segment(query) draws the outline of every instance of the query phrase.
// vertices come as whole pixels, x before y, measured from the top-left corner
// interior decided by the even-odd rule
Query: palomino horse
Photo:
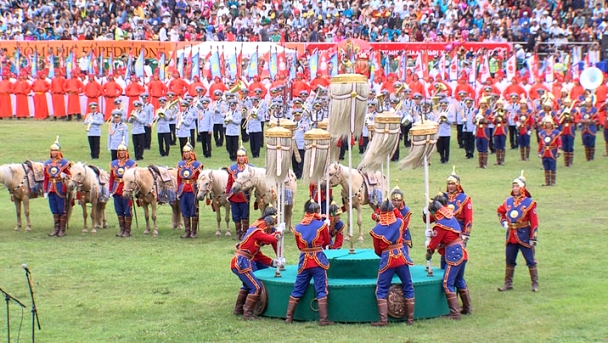
[[[8,164],[0,166],[0,181],[8,190],[12,201],[15,204],[17,217],[17,224],[14,230],[18,231],[22,228],[21,206],[23,203],[23,209],[26,219],[27,225],[25,231],[31,231],[31,225],[29,207],[29,203],[30,199],[38,198],[43,192],[41,183],[32,190],[27,174],[33,175],[34,171],[31,169],[44,170],[44,164],[35,162],[26,162],[17,164]]]
[[[138,167],[127,169],[123,176],[124,187],[123,190],[123,197],[128,199],[133,198],[144,208],[144,213],[146,224],[146,228],[144,234],[150,234],[150,214],[154,223],[153,234],[154,237],[158,236],[157,213],[157,204],[164,204],[158,199],[159,193],[163,191],[159,185],[164,182],[154,169],[159,170],[161,174],[169,173],[173,181],[166,185],[169,191],[173,193],[173,199],[177,190],[177,170],[173,168],[166,168],[154,166],[145,168]],[[181,219],[179,206],[179,202],[174,199],[170,203],[172,210],[172,229],[177,229],[181,228]],[[149,205],[151,208],[151,214],[149,210]],[[135,206],[133,209],[135,216]]]
[[[357,223],[359,230],[359,236],[358,241],[363,243],[362,224],[362,205],[369,205],[374,210],[378,207],[382,201],[384,179],[380,172],[376,172],[371,175],[374,180],[375,186],[374,192],[370,192],[367,184],[364,180],[364,175],[358,170],[352,169],[335,162],[327,166],[327,175],[329,178],[329,183],[332,188],[338,185],[342,187],[341,195],[343,203],[348,210],[350,176],[352,175],[352,206],[357,212]],[[321,187],[324,188],[327,180],[323,180]],[[375,193],[374,198],[370,200],[370,193]]]
[[[91,233],[96,233],[99,228],[107,228],[108,224],[105,212],[106,205],[109,195],[109,191],[107,188],[108,176],[107,172],[94,166],[88,165],[79,161],[70,168],[71,176],[68,186],[68,191],[72,193],[75,189],[78,193],[78,201],[82,208],[84,224],[82,232],[87,234],[88,230],[87,217],[88,217],[86,203],[91,203],[91,220],[92,228]]]
[[[275,183],[270,181],[266,177],[266,169],[248,166],[241,172],[240,172],[232,187],[232,192],[247,191],[255,188],[255,194],[256,202],[262,214],[263,214],[268,204],[272,204],[277,210],[277,188]],[[286,197],[284,213],[286,228],[292,230],[292,221],[295,198],[295,194],[297,194],[297,180],[294,172],[289,169],[288,177],[285,183]]]
[[[221,236],[221,213],[220,209],[223,207],[225,211],[226,232],[225,236],[231,236],[230,225],[230,212],[231,210],[230,203],[226,198],[226,190],[229,174],[227,170],[223,169],[217,170],[202,170],[197,181],[197,186],[198,190],[197,195],[197,199],[201,201],[206,199],[216,213],[217,227],[216,236]]]

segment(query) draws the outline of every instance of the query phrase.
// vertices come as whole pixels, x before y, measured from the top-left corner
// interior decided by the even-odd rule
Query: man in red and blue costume
[[[196,182],[200,172],[203,168],[203,164],[197,160],[192,145],[188,142],[182,149],[182,160],[177,163],[177,180],[178,186],[177,197],[180,202],[180,209],[184,220],[185,232],[180,238],[196,238],[198,227],[198,206],[196,196]]]
[[[503,204],[499,206],[497,210],[498,216],[502,226],[506,231],[506,268],[504,285],[497,289],[501,292],[513,289],[513,278],[518,252],[521,251],[528,267],[531,280],[532,292],[538,291],[538,278],[537,263],[535,259],[535,247],[537,243],[537,232],[539,223],[536,211],[536,203],[532,198],[530,193],[526,188],[526,181],[522,171],[520,176],[513,180],[511,196],[507,198]]]
[[[306,203],[304,207],[305,212],[304,217],[300,223],[296,225],[294,232],[296,244],[300,252],[297,277],[292,291],[290,295],[285,322],[289,324],[293,321],[293,317],[297,304],[306,291],[311,279],[314,278],[315,297],[318,303],[319,321],[319,326],[325,326],[335,324],[328,320],[328,289],[327,270],[329,267],[329,262],[322,248],[326,246],[331,242],[327,223],[322,220],[319,213],[320,207],[313,199],[309,199]]]
[[[519,109],[517,113],[516,119],[517,139],[517,143],[520,149],[520,157],[522,161],[528,161],[530,154],[530,140],[532,129],[535,125],[535,121],[533,113],[531,109],[529,109],[526,98],[519,101]]]
[[[580,111],[580,120],[582,141],[585,148],[586,161],[590,161],[594,159],[597,128],[599,121],[597,108],[593,106],[592,99],[588,97],[585,101],[585,105]]]
[[[388,291],[392,283],[393,276],[397,274],[402,283],[402,289],[405,300],[406,324],[413,325],[415,300],[413,284],[409,268],[413,263],[405,246],[403,238],[406,228],[405,223],[402,218],[397,218],[394,211],[394,207],[391,200],[387,199],[380,205],[380,216],[379,221],[370,232],[373,240],[374,251],[380,258],[376,291],[377,304],[379,313],[379,322],[372,322],[372,326],[388,326],[388,303],[387,301]]]
[[[310,198],[319,203],[321,207],[321,213],[325,215],[327,214],[327,201],[326,203],[327,194],[325,188],[318,186],[316,182],[311,182],[309,185],[309,194]],[[330,202],[332,202],[333,197],[333,193],[331,187],[329,190]],[[320,190],[320,194],[317,191]]]
[[[490,118],[491,111],[488,107],[488,102],[486,98],[480,100],[478,113],[474,120],[476,124],[475,133],[475,144],[477,148],[478,154],[479,164],[479,168],[485,169],[487,166],[488,153],[490,134],[490,130],[488,126],[489,122],[486,118]]]
[[[465,247],[471,235],[473,224],[473,214],[472,201],[469,195],[465,193],[462,187],[460,178],[456,173],[455,167],[454,165],[452,173],[448,176],[447,181],[446,191],[444,195],[447,199],[448,204],[447,205],[452,211],[460,226],[460,230]],[[441,269],[445,269],[443,265]]]
[[[279,260],[274,260],[262,253],[259,249],[264,245],[271,245],[275,246],[281,237],[282,233],[274,230],[276,222],[276,209],[272,207],[268,207],[265,211],[264,216],[260,217],[245,233],[241,242],[236,245],[237,250],[231,261],[231,269],[233,273],[237,275],[242,282],[242,286],[238,295],[234,311],[234,315],[243,315],[243,320],[249,320],[253,318],[253,311],[261,293],[262,285],[254,274],[256,267],[255,261],[262,261],[264,264],[276,266]]]
[[[545,182],[544,186],[555,186],[557,159],[560,153],[559,148],[560,150],[562,144],[560,135],[560,131],[555,128],[553,118],[547,115],[542,121],[543,128],[539,133],[539,139],[540,137],[538,152],[539,156],[542,160],[542,163],[545,174]]]
[[[237,162],[229,167],[229,175],[226,190],[227,198],[231,205],[231,211],[232,219],[235,223],[235,229],[237,236],[237,240],[241,240],[246,231],[249,226],[249,201],[250,197],[249,192],[233,192],[232,187],[238,176],[249,164],[246,150],[242,146],[237,150],[236,155]]]
[[[50,147],[50,159],[44,163],[44,174],[43,187],[45,195],[49,200],[49,204],[54,220],[54,231],[48,235],[53,236],[64,237],[67,220],[67,207],[71,204],[66,204],[67,192],[67,180],[70,176],[70,163],[67,159],[63,158],[59,141],[59,135],[56,140]]]
[[[506,140],[507,136],[506,127],[507,122],[505,121],[503,105],[501,99],[496,102],[496,106],[501,106],[497,109],[495,109],[494,115],[492,119],[495,126],[493,133],[493,138],[496,155],[496,161],[495,165],[504,165],[506,150]]]
[[[409,208],[405,203],[404,198],[404,194],[397,185],[391,192],[391,202],[393,205],[393,211],[396,217],[403,220],[405,228],[403,235],[404,244],[406,244],[406,248],[408,252],[412,246],[412,242],[411,235],[409,228],[409,224],[411,217],[411,212]],[[381,216],[380,206],[371,215],[372,219],[376,222],[380,221]]]
[[[120,233],[115,235],[118,237],[131,237],[132,209],[132,199],[123,198],[123,189],[124,185],[123,180],[124,173],[129,169],[137,166],[137,163],[133,160],[129,158],[128,150],[123,138],[123,142],[117,147],[117,158],[110,163],[110,168],[109,187],[114,200],[114,208],[117,215],[120,229]]]
[[[564,166],[568,167],[572,166],[573,162],[574,150],[574,143],[576,131],[576,126],[580,119],[576,110],[566,108],[560,117],[561,119],[559,124],[560,126],[560,132],[562,144],[561,146],[564,156]],[[568,97],[565,101],[566,106],[570,104],[570,100]]]
[[[426,258],[429,261],[436,249],[440,248],[439,252],[446,264],[444,271],[443,285],[450,313],[446,317],[450,319],[459,320],[462,314],[472,314],[469,291],[464,276],[466,264],[468,259],[468,253],[463,242],[461,227],[453,212],[449,207],[448,198],[443,194],[438,194],[429,205],[428,209],[434,221],[432,237],[427,247]],[[460,307],[457,292],[461,298],[463,303],[462,310]]]
[[[330,238],[330,242],[327,246],[327,249],[339,249],[342,247],[344,239],[344,224],[340,217],[343,212],[339,206],[334,202],[332,202],[329,209],[329,227],[328,227]]]

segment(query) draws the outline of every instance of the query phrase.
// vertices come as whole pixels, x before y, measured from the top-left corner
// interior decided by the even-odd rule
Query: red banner
[[[464,48],[467,51],[471,51],[475,52],[485,48],[490,51],[507,52],[511,52],[513,49],[511,43],[484,42],[480,43],[476,42],[452,43],[422,42],[400,43],[367,43],[362,46],[357,42],[353,42],[353,47],[355,51],[369,51],[367,50],[381,51],[385,53],[401,55],[404,51],[411,55],[416,55],[421,51],[427,51],[428,56],[435,56],[447,51]],[[338,47],[338,43],[304,43],[304,50],[310,52],[317,50],[327,50]],[[300,46],[289,46],[288,47],[297,48],[300,53],[305,52],[300,50]]]

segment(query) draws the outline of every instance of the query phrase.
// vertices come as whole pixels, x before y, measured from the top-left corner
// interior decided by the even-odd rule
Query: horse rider
[[[114,200],[114,208],[118,218],[120,231],[115,237],[130,237],[131,235],[132,211],[132,199],[127,199],[123,197],[123,189],[124,185],[123,180],[124,173],[129,169],[137,166],[137,163],[129,157],[128,149],[126,144],[126,140],[125,138],[117,148],[117,158],[110,163],[109,187]],[[113,112],[116,118],[120,118],[121,112],[114,110]]]
[[[297,246],[300,251],[298,270],[293,290],[290,295],[285,321],[288,325],[293,321],[293,317],[297,304],[304,294],[312,278],[314,278],[315,296],[318,302],[319,322],[320,327],[335,324],[328,320],[328,303],[327,270],[329,267],[329,262],[322,248],[331,243],[327,224],[322,220],[319,212],[321,207],[312,199],[309,199],[304,206],[305,210],[305,215],[301,222],[295,226],[294,235]]]
[[[281,237],[282,233],[273,230],[276,224],[277,210],[273,207],[268,207],[263,216],[256,220],[243,236],[241,241],[236,246],[237,250],[231,261],[231,269],[233,273],[237,275],[242,282],[242,286],[239,291],[234,311],[234,315],[243,315],[243,320],[249,320],[253,318],[253,311],[259,299],[262,287],[261,283],[256,277],[254,273],[256,269],[254,262],[261,262],[262,264],[276,266],[278,261],[272,259],[261,252],[260,249],[265,244],[275,245]]]
[[[50,147],[50,158],[44,164],[44,176],[43,187],[45,195],[49,200],[49,204],[54,220],[54,231],[48,235],[50,236],[64,237],[67,221],[67,210],[66,206],[67,188],[67,180],[70,176],[70,164],[68,160],[63,157],[59,141],[59,135]]]
[[[196,182],[200,172],[203,168],[203,164],[197,160],[192,147],[189,142],[182,148],[182,160],[177,165],[177,175],[178,189],[177,196],[180,202],[180,209],[184,220],[185,232],[180,238],[196,238],[198,226],[198,206],[195,193]]]

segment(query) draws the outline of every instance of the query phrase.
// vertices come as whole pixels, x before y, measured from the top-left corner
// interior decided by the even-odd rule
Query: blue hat
[[[212,93],[215,95],[222,95],[223,93],[221,90],[217,89]]]
[[[133,106],[142,106],[143,103],[140,101],[138,100],[133,102]]]
[[[114,104],[118,104],[122,103],[122,99],[118,98],[114,100]]]
[[[98,106],[97,102],[91,102],[89,105],[89,107],[98,107]]]
[[[211,99],[207,97],[203,97],[202,102],[203,103],[210,103],[211,101]]]
[[[159,101],[163,101],[166,102],[167,100],[167,98],[163,96],[164,97],[160,97],[159,100]]]
[[[149,94],[148,96],[148,93],[143,93],[139,96],[142,98],[148,98]]]

